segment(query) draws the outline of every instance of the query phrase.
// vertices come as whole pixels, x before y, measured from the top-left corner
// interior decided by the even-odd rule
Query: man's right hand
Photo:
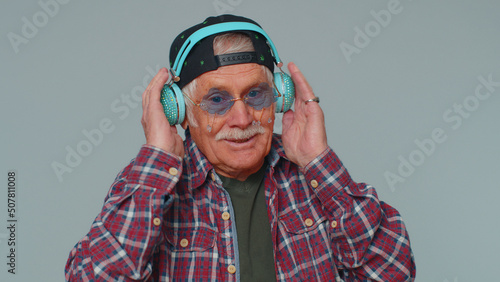
[[[141,121],[144,131],[146,139],[146,144],[154,146],[176,155],[182,158],[184,155],[184,151],[183,140],[177,132],[176,126],[171,126],[168,121],[164,113],[162,105],[160,101],[161,91],[164,85],[167,81],[169,77],[169,73],[166,68],[161,68],[154,78],[152,80],[142,95],[142,101],[143,113]]]

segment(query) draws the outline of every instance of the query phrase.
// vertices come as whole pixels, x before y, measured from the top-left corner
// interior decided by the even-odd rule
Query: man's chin
[[[244,158],[244,157],[237,156],[230,162],[225,164],[225,168],[220,171],[216,168],[216,171],[227,177],[235,178],[242,181],[252,174],[258,171],[262,166],[264,162],[262,158],[253,160],[253,159]]]

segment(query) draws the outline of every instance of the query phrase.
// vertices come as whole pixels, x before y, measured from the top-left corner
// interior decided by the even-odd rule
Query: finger
[[[299,101],[296,102],[304,102],[315,97],[313,90],[304,76],[297,66],[292,62],[288,63],[288,68],[295,86],[296,90],[296,95],[295,99]]]
[[[159,101],[161,93],[161,91],[163,87],[167,81],[169,77],[169,73],[166,68],[161,68],[158,73],[157,73],[148,87],[150,91],[150,93],[148,93],[148,99],[157,100]]]
[[[294,118],[294,112],[291,110],[289,110],[283,114],[282,121],[282,126],[283,132],[287,130],[293,122]]]
[[[288,64],[288,68],[294,83],[295,87],[295,109],[298,114],[298,120],[302,120],[307,116],[313,113],[321,111],[319,103],[315,102],[306,102],[307,100],[312,99],[316,97],[310,85],[304,76],[295,63],[291,62]]]
[[[145,90],[142,95],[142,105],[143,113],[144,113],[147,106],[147,100],[148,94],[148,90]]]
[[[161,68],[155,76],[151,81],[144,92],[143,93],[142,98],[143,104],[142,102],[143,110],[144,112],[145,110],[149,104],[149,102],[151,98],[156,99],[154,98],[158,97],[157,100],[159,100],[160,99],[161,91],[156,90],[159,88],[161,89],[168,79],[169,75],[169,72],[165,69],[167,68]],[[154,93],[157,92],[159,93]]]

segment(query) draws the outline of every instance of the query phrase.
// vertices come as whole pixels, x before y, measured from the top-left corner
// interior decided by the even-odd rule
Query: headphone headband
[[[281,61],[279,57],[276,49],[271,39],[263,29],[256,25],[251,23],[245,22],[227,22],[225,23],[220,23],[211,25],[198,30],[189,36],[181,47],[177,55],[172,68],[176,76],[180,76],[181,71],[185,60],[188,55],[193,47],[202,39],[215,34],[227,32],[232,31],[251,31],[256,32],[263,35],[266,39],[271,50],[272,54],[276,61],[277,66],[281,68]]]

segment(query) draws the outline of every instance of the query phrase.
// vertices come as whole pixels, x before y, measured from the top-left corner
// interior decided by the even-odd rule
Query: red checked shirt
[[[212,167],[186,132],[185,155],[183,160],[154,147],[144,145],[135,159],[118,175],[107,196],[102,210],[93,223],[90,232],[75,245],[66,264],[66,281],[239,281],[239,257],[233,211],[230,198]],[[271,151],[267,158],[270,165],[265,176],[265,192],[274,250],[275,267],[278,281],[414,281],[415,266],[407,232],[400,215],[396,210],[378,199],[375,189],[365,184],[354,182],[334,152],[329,148],[304,168],[300,168],[286,159],[280,137],[275,134]]]

